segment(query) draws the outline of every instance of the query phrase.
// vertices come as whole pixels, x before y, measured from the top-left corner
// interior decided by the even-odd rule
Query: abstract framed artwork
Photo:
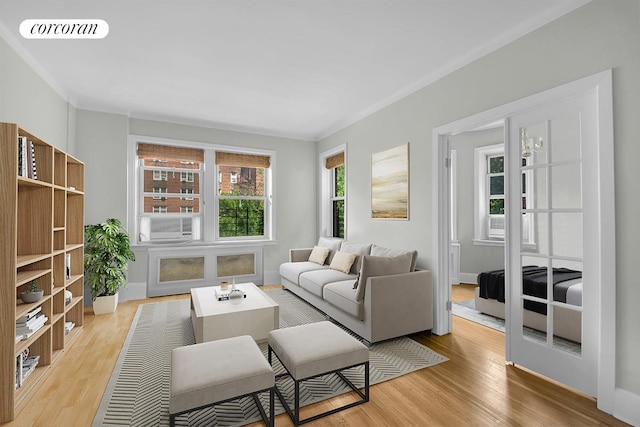
[[[372,155],[371,168],[371,218],[376,219],[409,220],[409,144],[407,143]]]

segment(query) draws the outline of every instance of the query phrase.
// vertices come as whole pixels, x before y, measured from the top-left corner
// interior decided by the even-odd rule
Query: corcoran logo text
[[[101,39],[107,36],[109,30],[109,26],[104,20],[98,19],[27,19],[21,23],[19,29],[20,33],[24,38],[31,39]]]

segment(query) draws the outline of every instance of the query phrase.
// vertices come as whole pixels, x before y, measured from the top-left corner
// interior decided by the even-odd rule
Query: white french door
[[[586,93],[510,117],[507,122],[509,139],[508,149],[508,237],[507,272],[509,279],[509,311],[507,353],[509,360],[593,396],[598,396],[598,348],[600,312],[598,298],[601,289],[600,218],[597,99],[595,89]],[[559,282],[560,277],[573,281]]]

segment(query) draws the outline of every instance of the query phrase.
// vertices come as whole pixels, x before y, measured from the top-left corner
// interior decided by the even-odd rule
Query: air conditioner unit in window
[[[200,217],[152,216],[143,216],[140,220],[140,241],[145,241],[200,240]]]
[[[489,215],[488,220],[488,238],[499,238],[504,239],[505,235],[505,215]]]

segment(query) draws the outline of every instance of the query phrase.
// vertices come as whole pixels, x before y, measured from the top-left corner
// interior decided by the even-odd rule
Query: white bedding
[[[566,298],[566,303],[572,305],[578,306],[582,306],[582,297],[583,285],[581,279],[577,279],[580,281],[572,285],[567,289]]]

